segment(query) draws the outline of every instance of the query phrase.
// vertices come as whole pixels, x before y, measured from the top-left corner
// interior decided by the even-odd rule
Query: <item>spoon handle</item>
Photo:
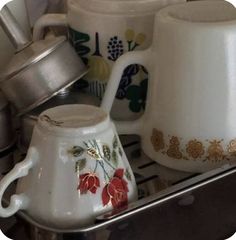
[[[20,51],[31,43],[31,41],[24,32],[19,24],[7,6],[4,6],[0,12],[0,24],[5,32],[9,38],[9,39],[13,45],[15,47],[17,52]]]

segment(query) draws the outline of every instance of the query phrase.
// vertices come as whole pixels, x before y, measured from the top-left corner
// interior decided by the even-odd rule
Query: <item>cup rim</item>
[[[181,1],[181,2],[185,0],[167,0],[162,1],[152,0],[101,0],[69,0],[68,3],[68,8],[70,9],[79,10],[81,11],[82,9],[90,12],[106,14],[118,14],[123,15],[128,14],[132,16],[132,15],[136,15],[145,14],[145,15],[152,14],[156,13],[156,11],[165,6],[169,4],[179,3]]]
[[[100,108],[92,105],[82,104],[66,104],[47,109],[40,114],[36,126],[49,134],[52,133],[61,136],[69,137],[94,134],[105,131],[110,125],[110,119],[108,114]],[[75,121],[81,121],[85,121],[81,125]],[[87,110],[89,115],[83,115]],[[80,117],[77,113],[81,113]],[[56,117],[59,116],[59,118]]]

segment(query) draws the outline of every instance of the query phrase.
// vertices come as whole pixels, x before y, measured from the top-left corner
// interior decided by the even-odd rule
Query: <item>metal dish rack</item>
[[[122,136],[121,141],[135,175],[139,193],[139,200],[130,204],[127,208],[115,213],[109,213],[97,217],[95,224],[82,228],[65,230],[52,228],[38,223],[30,217],[23,211],[18,212],[14,220],[15,224],[4,233],[9,237],[15,240],[26,240],[30,239],[39,240],[132,240],[154,240],[158,239],[163,240],[222,240],[232,235],[236,230],[236,165],[226,165],[203,174],[193,174],[177,171],[161,166],[144,155],[140,149],[140,141],[138,136]],[[14,185],[6,195],[4,201],[7,205],[9,193],[14,192]],[[21,233],[15,234],[21,227]]]

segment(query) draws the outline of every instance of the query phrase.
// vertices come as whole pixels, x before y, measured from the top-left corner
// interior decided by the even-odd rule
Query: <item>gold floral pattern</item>
[[[157,130],[157,129],[154,128],[152,132],[151,141],[152,144],[156,152],[161,151],[159,150],[164,149],[165,146],[164,141],[164,137],[162,132]]]
[[[195,139],[194,140],[190,140],[186,146],[186,151],[190,157],[195,158],[193,159],[199,158],[203,156],[205,151],[204,152],[204,147],[202,143],[202,142],[199,141]]]
[[[219,161],[224,159],[225,158],[223,146],[222,148],[221,143],[222,140],[218,141],[220,140],[212,140],[214,141],[210,141],[210,145],[207,150],[208,155],[207,158],[208,159],[212,161]]]
[[[234,140],[231,140],[228,146],[228,149],[227,149],[230,154],[234,156],[236,156],[236,139],[232,139]]]
[[[172,158],[181,159],[182,157],[182,153],[180,152],[179,147],[180,143],[178,138],[174,136],[172,137],[171,137],[170,141],[170,145],[168,150],[167,151],[167,155]]]
[[[160,130],[153,128],[151,138],[150,136],[151,143],[155,151],[168,156],[175,159],[179,159],[187,161],[191,159],[201,161],[203,162],[208,161],[216,162],[223,161],[236,161],[236,138],[231,140],[227,142],[222,139],[203,140],[193,139],[187,140],[186,145],[181,137],[174,136],[168,135],[165,137],[164,133]],[[165,142],[165,138],[167,142]]]

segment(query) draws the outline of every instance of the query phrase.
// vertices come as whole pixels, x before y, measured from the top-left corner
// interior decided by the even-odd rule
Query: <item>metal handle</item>
[[[23,30],[7,6],[4,6],[0,12],[0,24],[12,43],[16,49],[16,51],[19,51],[31,44],[31,41],[24,32]]]

